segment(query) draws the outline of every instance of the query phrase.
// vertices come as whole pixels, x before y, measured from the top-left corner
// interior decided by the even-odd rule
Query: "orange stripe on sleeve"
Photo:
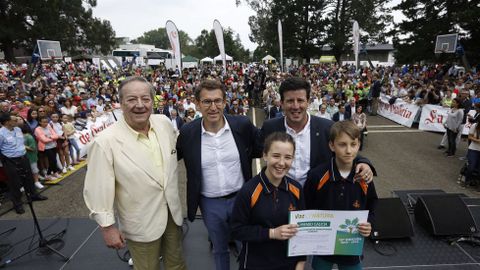
[[[292,193],[297,199],[298,201],[300,198],[300,191],[297,187],[290,183],[289,182],[288,187],[289,189]]]
[[[328,170],[323,176],[319,182],[317,186],[317,191],[321,189],[329,179],[330,178],[330,174]]]
[[[368,188],[368,184],[363,180],[359,181],[359,184],[364,194],[367,195]]]
[[[257,202],[261,193],[263,189],[263,188],[261,184],[262,183],[258,183],[251,197],[251,208],[253,208]]]

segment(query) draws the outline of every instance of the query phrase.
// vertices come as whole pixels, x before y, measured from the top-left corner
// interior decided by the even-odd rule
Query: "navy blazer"
[[[270,109],[269,114],[269,119],[276,118],[278,114],[283,112],[281,107],[280,106],[278,110],[276,106],[272,106]]]
[[[180,130],[184,123],[184,122],[180,116],[177,116],[175,120],[177,125],[178,130]],[[172,120],[171,117],[168,119]]]
[[[334,114],[332,118],[332,121],[337,122],[339,121],[339,114],[341,113],[338,112],[334,113]],[[351,119],[350,115],[346,112],[344,114],[344,120],[349,120]]]
[[[310,115],[311,119],[310,120],[310,168],[312,169],[321,164],[330,162],[333,153],[328,146],[329,140],[330,129],[334,122],[330,120]],[[277,131],[282,132],[286,132],[285,121],[285,117],[266,120],[264,123],[261,130],[261,138],[262,146],[266,137],[270,134]],[[365,163],[369,165],[375,176],[376,172],[373,166],[368,159],[358,156],[357,155],[356,162],[359,163]]]
[[[183,158],[185,164],[187,175],[187,196],[188,218],[190,221],[194,221],[200,199],[202,182],[201,153],[201,125],[202,119],[200,118],[186,124],[181,128],[176,147],[177,151],[177,155],[179,160]],[[242,172],[243,176],[246,181],[252,178],[252,159],[262,156],[262,147],[260,143],[259,131],[250,121],[248,117],[244,116],[240,116],[224,115],[230,127],[239,153]]]

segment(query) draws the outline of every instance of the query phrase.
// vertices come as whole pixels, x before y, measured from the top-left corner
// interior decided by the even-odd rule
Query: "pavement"
[[[369,133],[365,140],[364,150],[360,154],[369,158],[376,168],[378,175],[374,180],[377,191],[380,197],[391,197],[392,191],[397,190],[426,189],[441,189],[447,192],[456,193],[463,193],[471,197],[480,197],[480,193],[472,189],[460,187],[457,183],[460,169],[465,161],[460,161],[458,157],[465,156],[467,147],[466,141],[462,140],[460,144],[455,158],[447,158],[442,151],[437,149],[443,135],[438,133],[420,131],[416,129],[405,128],[380,116],[369,116],[367,120]],[[48,200],[34,203],[35,212],[39,218],[63,218],[88,217],[88,211],[84,203],[82,194],[83,190],[83,184],[87,165],[75,171],[56,185],[48,186],[42,194],[48,196]],[[0,219],[32,219],[28,206],[25,206],[26,214],[18,215],[13,211],[7,211],[11,205],[8,201],[0,206]],[[183,161],[179,161],[179,178],[183,202],[185,197],[185,170]],[[263,122],[264,116],[262,110],[255,110],[255,113],[249,112],[250,116],[259,127]],[[261,163],[253,161],[254,173],[259,170]]]

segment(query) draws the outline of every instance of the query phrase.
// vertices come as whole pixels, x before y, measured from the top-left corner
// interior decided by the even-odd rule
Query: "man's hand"
[[[113,225],[106,227],[102,227],[101,229],[105,243],[107,247],[117,249],[121,249],[125,247],[125,241],[124,237],[120,231],[114,226]]]
[[[360,223],[358,226],[358,230],[361,235],[365,237],[368,237],[370,235],[371,231],[372,228],[370,223],[368,222],[364,223]]]
[[[373,179],[373,173],[369,165],[364,163],[358,163],[355,170],[356,173],[354,177],[354,180],[357,181],[364,180],[368,183],[370,183]]]

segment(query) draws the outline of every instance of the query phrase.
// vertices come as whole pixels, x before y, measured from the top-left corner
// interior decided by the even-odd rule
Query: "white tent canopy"
[[[214,56],[214,60],[215,62],[219,61],[222,61],[222,57],[223,56],[219,55],[215,57]],[[233,61],[233,58],[227,54],[226,55],[226,61]]]
[[[202,59],[201,58],[200,63],[209,62],[207,63],[212,63],[213,61],[213,59],[208,57],[206,57]]]
[[[262,57],[262,62],[266,63],[271,62],[276,62],[276,59],[270,55],[265,56],[263,59]]]

